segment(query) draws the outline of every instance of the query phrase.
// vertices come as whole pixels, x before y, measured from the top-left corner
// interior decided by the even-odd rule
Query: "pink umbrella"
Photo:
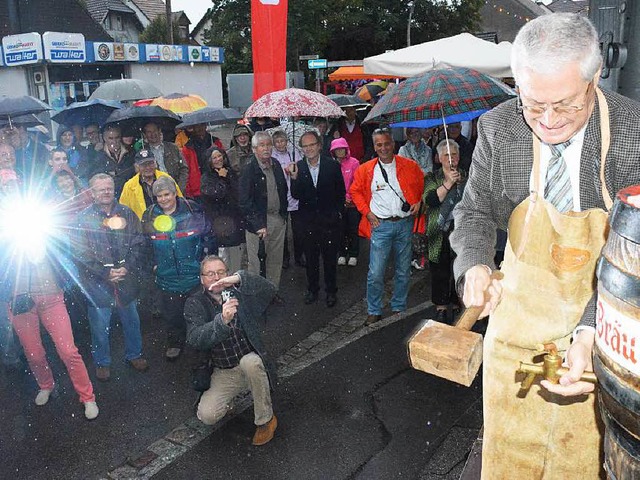
[[[342,109],[334,102],[324,95],[308,90],[293,88],[288,88],[263,95],[250,106],[245,113],[245,117],[251,118],[256,117],[308,117],[312,116],[321,117],[340,117],[345,115]]]

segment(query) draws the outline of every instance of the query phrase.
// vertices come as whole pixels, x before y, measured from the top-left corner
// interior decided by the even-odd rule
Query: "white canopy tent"
[[[458,35],[416,45],[370,57],[364,58],[364,73],[372,72],[407,77],[414,76],[445,65],[471,68],[497,78],[512,76],[510,65],[511,45],[508,41],[497,44],[480,39],[469,33],[463,33]]]

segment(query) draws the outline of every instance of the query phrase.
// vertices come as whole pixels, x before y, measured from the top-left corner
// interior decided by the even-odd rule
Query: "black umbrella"
[[[371,105],[364,101],[360,98],[353,95],[337,94],[330,94],[326,96],[333,101],[342,108],[351,107],[358,108],[370,106]]]
[[[11,117],[10,121],[7,119],[0,119],[0,129],[10,125],[15,126],[23,126],[27,128],[32,127],[45,125],[36,115],[32,114],[27,114],[14,117]]]
[[[145,106],[141,107],[129,107],[123,108],[113,111],[104,124],[114,124],[121,127],[124,136],[136,136],[138,131],[142,129],[146,124],[152,122],[158,125],[161,130],[165,131],[173,131],[177,124],[181,122],[180,117],[174,113],[170,111],[157,106]]]
[[[259,246],[257,254],[259,260],[260,266],[260,275],[266,278],[266,247],[264,239],[260,236],[259,242]]]
[[[181,122],[176,128],[184,128],[190,126],[201,124],[219,125],[222,124],[233,123],[243,118],[242,114],[236,110],[231,108],[224,108],[206,107],[194,112],[184,114]]]
[[[17,97],[6,97],[0,98],[0,119],[7,119],[11,124],[13,117],[29,114],[41,113],[51,109],[51,107],[45,103],[31,96],[19,96]]]
[[[59,124],[70,125],[78,125],[85,126],[95,124],[102,126],[113,111],[122,108],[121,102],[98,99],[94,99],[82,102],[75,102],[71,104],[63,110],[52,116],[51,119]]]

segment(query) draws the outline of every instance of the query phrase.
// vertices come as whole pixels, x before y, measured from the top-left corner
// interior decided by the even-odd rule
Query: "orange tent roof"
[[[364,73],[364,66],[344,66],[339,68],[328,76],[330,81],[358,80],[365,79],[381,79],[404,78],[390,75],[386,75],[382,74],[378,75],[369,73]]]

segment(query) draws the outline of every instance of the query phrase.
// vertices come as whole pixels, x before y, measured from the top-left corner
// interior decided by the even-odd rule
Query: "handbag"
[[[11,312],[13,316],[24,314],[28,312],[35,306],[35,303],[28,292],[14,296],[9,306]]]

